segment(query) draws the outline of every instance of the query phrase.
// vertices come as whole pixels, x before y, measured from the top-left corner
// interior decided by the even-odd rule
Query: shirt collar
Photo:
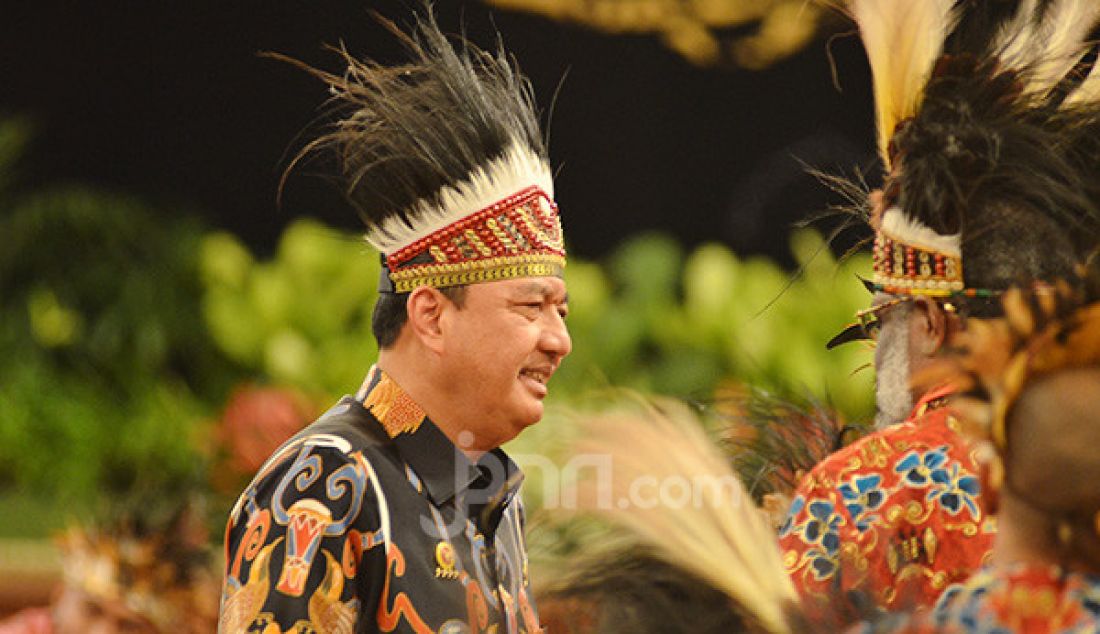
[[[431,420],[419,405],[388,375],[377,366],[372,365],[355,399],[379,421],[404,461],[421,481],[429,498],[437,506],[447,503],[460,494],[465,494],[476,485],[478,499],[486,500],[485,504],[475,504],[478,513],[486,518],[494,527],[499,518],[499,512],[512,500],[524,478],[518,467],[504,451],[498,448],[488,452],[476,463],[459,450]]]
[[[910,420],[923,416],[927,411],[940,408],[946,404],[948,398],[957,391],[953,385],[945,384],[926,391],[914,407],[909,417]]]

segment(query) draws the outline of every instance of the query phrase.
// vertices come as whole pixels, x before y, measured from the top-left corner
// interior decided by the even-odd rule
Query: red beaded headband
[[[473,214],[459,220],[384,257],[383,287],[387,277],[394,292],[407,292],[424,285],[438,288],[458,285],[533,276],[561,276],[565,265],[565,254],[557,206],[540,187],[530,186]]]
[[[887,292],[897,294],[921,294],[933,296],[949,296],[964,290],[961,258],[905,243],[879,231],[874,240],[873,261],[874,283]]]

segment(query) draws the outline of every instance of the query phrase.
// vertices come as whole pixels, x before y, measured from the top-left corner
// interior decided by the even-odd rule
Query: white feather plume
[[[609,482],[582,482],[583,500],[588,510],[596,510],[621,526],[661,558],[713,585],[754,616],[770,632],[786,632],[791,629],[785,612],[798,603],[797,594],[785,570],[776,537],[763,512],[757,508],[724,457],[707,438],[697,417],[682,403],[664,399],[639,412],[613,414],[585,421],[585,435],[576,448],[581,455],[609,457],[613,466]],[[682,502],[685,494],[692,498],[681,505],[670,499],[674,488]],[[644,489],[653,499],[639,499],[639,491]]]
[[[1096,0],[1053,0],[1040,17],[1037,13],[1037,0],[1024,0],[1016,16],[1005,25],[994,42],[994,52],[1008,68],[1020,70],[1027,83],[1026,92],[1036,98],[1045,98],[1080,60],[1088,46],[1086,38],[1100,20],[1100,3]]]
[[[899,122],[914,115],[919,107],[924,89],[945,40],[955,25],[954,0],[849,0],[848,9],[859,28],[873,75],[880,152],[889,169],[888,144]]]
[[[961,234],[939,234],[926,225],[902,212],[899,207],[892,207],[883,214],[881,229],[882,233],[907,244],[942,253],[954,257],[961,257]]]
[[[552,172],[548,163],[524,144],[516,142],[510,145],[500,157],[471,173],[468,178],[441,191],[441,205],[436,205],[422,200],[407,214],[412,220],[413,228],[398,217],[387,218],[381,225],[368,232],[366,241],[384,254],[390,254],[530,186],[538,186],[548,197],[553,198],[553,183]]]
[[[1067,96],[1063,103],[1063,107],[1068,107],[1081,104],[1088,104],[1100,102],[1100,63],[1095,63],[1089,74],[1075,90]]]

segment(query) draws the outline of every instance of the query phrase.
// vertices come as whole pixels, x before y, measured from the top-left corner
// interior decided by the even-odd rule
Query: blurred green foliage
[[[570,302],[569,328],[575,345],[551,384],[552,399],[568,401],[590,389],[613,385],[707,401],[723,382],[749,383],[794,395],[810,394],[855,419],[869,415],[872,402],[870,375],[851,377],[852,371],[870,360],[868,352],[857,346],[827,352],[823,345],[869,299],[854,275],[870,267],[866,259],[858,256],[837,264],[815,231],[793,233],[791,245],[801,270],[795,278],[765,258],[741,259],[725,246],[710,243],[688,253],[668,237],[651,233],[628,240],[601,264],[572,258],[566,270]],[[226,354],[258,375],[330,398],[355,389],[377,352],[369,325],[379,267],[377,258],[352,237],[336,233],[310,220],[299,220],[287,228],[274,259],[259,262],[235,237],[224,233],[209,234],[202,242],[203,312],[212,337]]]
[[[379,272],[378,257],[358,239],[304,219],[287,228],[273,257],[259,259],[233,235],[205,229],[189,215],[155,209],[131,197],[70,185],[29,192],[18,191],[18,159],[30,134],[24,121],[0,119],[0,378],[0,515],[12,508],[29,517],[27,499],[41,503],[42,515],[62,524],[67,514],[96,509],[103,499],[146,505],[207,483],[212,426],[233,386],[245,380],[296,388],[324,403],[355,388],[378,353],[369,324]],[[836,263],[816,233],[804,231],[792,235],[791,249],[801,269],[795,277],[764,258],[740,258],[723,245],[709,244],[688,252],[665,235],[637,235],[597,263],[574,257],[567,268],[574,350],[551,383],[552,400],[559,405],[577,403],[594,389],[619,386],[707,401],[727,386],[747,383],[798,396],[810,394],[855,420],[872,412],[871,374],[850,375],[871,356],[859,346],[827,353],[823,344],[868,300],[853,274],[870,269],[863,256]],[[544,447],[556,429],[542,424],[519,439],[526,447]],[[28,530],[26,523],[0,523],[0,533]]]
[[[375,298],[380,265],[377,256],[367,252],[367,246],[350,235],[341,234],[305,218],[288,227],[281,238],[275,259],[259,262],[235,236],[221,232],[206,235],[199,249],[203,287],[202,312],[210,336],[225,354],[257,375],[328,399],[356,389],[378,352],[370,328],[370,318]]]
[[[823,344],[852,318],[852,313],[869,300],[854,275],[870,268],[866,257],[852,257],[838,264],[815,232],[805,230],[792,234],[791,247],[801,271],[794,277],[765,258],[740,258],[723,245],[707,244],[687,253],[670,238],[654,234],[637,236],[612,253],[604,266],[572,259],[566,271],[571,307],[569,325],[575,348],[555,378],[558,391],[573,393],[592,386],[612,385],[708,401],[723,382],[747,383],[796,396],[811,394],[852,418],[866,417],[873,410],[871,373],[852,377],[852,372],[871,359],[865,348],[854,346],[827,352]]]
[[[104,499],[145,505],[189,487],[203,477],[201,449],[193,437],[201,428],[197,425],[226,392],[239,373],[210,340],[199,311],[200,284],[196,255],[203,230],[192,218],[173,218],[132,198],[76,186],[63,186],[25,193],[14,189],[16,162],[29,135],[24,121],[0,121],[0,226],[5,245],[0,254],[0,500],[19,495],[45,501],[57,511],[56,522],[66,521],[65,514],[95,511]]]

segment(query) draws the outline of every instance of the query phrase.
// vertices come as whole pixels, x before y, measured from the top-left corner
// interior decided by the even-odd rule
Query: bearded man
[[[877,431],[822,461],[800,483],[780,535],[785,565],[811,610],[846,609],[851,590],[860,590],[885,609],[930,605],[946,586],[965,579],[986,560],[995,531],[979,486],[977,463],[948,406],[951,384],[915,391],[909,379],[954,346],[972,318],[998,315],[1001,294],[1014,283],[1031,284],[1069,276],[1082,253],[1096,243],[1098,208],[1094,182],[1098,174],[1079,124],[1084,104],[1095,100],[1093,88],[1067,95],[1067,82],[1080,81],[1078,63],[1088,51],[1087,35],[1100,19],[1100,4],[1081,2],[1048,3],[1037,9],[1031,2],[957,3],[950,0],[854,0],[847,4],[864,40],[874,78],[880,150],[887,176],[883,189],[868,196],[869,219],[875,234],[871,307],[859,313],[857,323],[830,342],[830,346],[857,339],[875,339]]]

